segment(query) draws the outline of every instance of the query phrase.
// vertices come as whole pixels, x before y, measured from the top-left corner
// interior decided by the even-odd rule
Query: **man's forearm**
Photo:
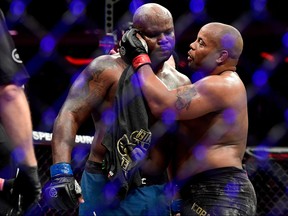
[[[0,99],[0,109],[1,120],[6,132],[12,143],[13,152],[15,153],[15,157],[18,162],[24,164],[28,166],[36,166],[37,164],[36,157],[35,157],[33,141],[32,136],[32,124],[30,110],[28,102],[25,94],[23,88],[15,85],[9,85],[1,88]]]
[[[71,156],[72,150],[76,144],[75,143],[75,139],[78,128],[77,123],[76,125],[72,122],[74,122],[73,117],[66,112],[60,112],[58,116],[55,121],[52,136],[52,143],[51,141],[52,148],[53,164],[61,162],[71,163]]]

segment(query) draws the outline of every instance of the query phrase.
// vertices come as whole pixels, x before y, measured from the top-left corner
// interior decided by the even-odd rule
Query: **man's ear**
[[[221,63],[225,61],[229,56],[229,52],[226,50],[221,50],[220,52],[220,56],[219,57],[216,61],[217,63]]]

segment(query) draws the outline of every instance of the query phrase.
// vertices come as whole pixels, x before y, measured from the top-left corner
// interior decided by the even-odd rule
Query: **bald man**
[[[112,106],[118,85],[119,80],[124,70],[129,69],[130,65],[122,59],[118,53],[113,55],[106,55],[95,58],[79,76],[71,88],[67,98],[60,111],[54,124],[52,141],[53,159],[53,164],[50,169],[51,173],[51,180],[48,184],[48,188],[45,193],[52,207],[61,210],[67,210],[77,207],[80,202],[79,215],[149,215],[161,214],[162,215],[169,215],[169,207],[163,194],[163,184],[164,182],[161,174],[165,171],[169,161],[162,157],[163,153],[158,145],[149,152],[149,156],[153,155],[153,162],[145,174],[152,175],[161,176],[156,182],[151,183],[147,177],[146,186],[144,184],[129,191],[128,195],[121,204],[119,208],[107,212],[106,206],[112,201],[104,198],[109,193],[109,189],[105,191],[108,180],[102,162],[104,159],[106,149],[101,143],[107,126],[107,122],[103,121],[102,114],[109,110]],[[143,5],[137,9],[133,17],[133,26],[141,30],[146,36],[145,41],[146,41],[153,66],[157,75],[165,84],[170,89],[186,84],[190,83],[189,79],[175,69],[175,65],[171,66],[171,61],[175,43],[174,27],[172,15],[167,9],[158,4],[152,3],[148,3]],[[89,156],[81,180],[82,193],[74,179],[71,164],[71,152],[75,145],[75,138],[77,131],[80,126],[89,115],[92,115],[95,127],[95,133]],[[72,191],[73,197],[64,193],[56,197],[50,197],[50,191],[54,192],[55,188],[63,190],[69,186]]]
[[[173,176],[171,180],[179,190],[179,194],[182,201],[180,208],[181,216],[186,215],[216,215],[226,216],[241,215],[253,216],[256,211],[256,197],[254,189],[243,167],[242,162],[247,142],[248,120],[246,90],[244,85],[236,71],[236,67],[243,48],[243,40],[239,31],[231,25],[214,22],[205,25],[201,28],[195,41],[191,44],[188,53],[188,64],[191,69],[202,73],[203,77],[193,84],[170,90],[154,75],[149,62],[149,58],[141,44],[137,42],[137,31],[131,32],[123,47],[130,51],[132,46],[136,51],[130,58],[139,60],[141,58],[134,67],[140,81],[142,90],[152,112],[156,117],[160,117],[168,108],[176,113],[171,120],[181,121],[177,142],[174,147],[171,172]]]

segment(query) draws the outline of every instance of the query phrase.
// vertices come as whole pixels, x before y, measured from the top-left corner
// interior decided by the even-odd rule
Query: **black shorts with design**
[[[223,168],[219,168],[203,172],[196,175],[189,179],[180,190],[180,193],[183,200],[183,204],[181,210],[181,216],[189,215],[190,216],[254,216],[256,212],[257,201],[255,191],[253,186],[247,175],[246,171],[244,170],[233,167],[227,167]]]

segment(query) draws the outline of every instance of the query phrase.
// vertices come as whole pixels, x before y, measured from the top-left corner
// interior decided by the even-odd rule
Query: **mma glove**
[[[56,163],[50,167],[51,179],[45,187],[44,192],[44,198],[47,202],[50,207],[57,210],[65,210],[65,211],[77,208],[79,204],[78,199],[81,195],[81,188],[80,186],[74,177],[70,164],[66,163]]]
[[[37,166],[33,166],[20,165],[18,174],[14,181],[12,191],[12,195],[13,199],[19,202],[19,198],[20,199],[21,207],[23,211],[25,211],[34,205],[37,204],[41,197],[41,184],[39,179],[38,170]]]
[[[137,37],[137,33],[138,34],[140,35],[138,30],[134,28],[132,28],[124,33],[119,43],[119,52],[122,58],[127,63],[132,65],[134,69],[135,70],[136,70],[140,67],[146,64],[151,64],[151,61],[149,56],[148,55],[148,48],[146,43],[144,39]]]

